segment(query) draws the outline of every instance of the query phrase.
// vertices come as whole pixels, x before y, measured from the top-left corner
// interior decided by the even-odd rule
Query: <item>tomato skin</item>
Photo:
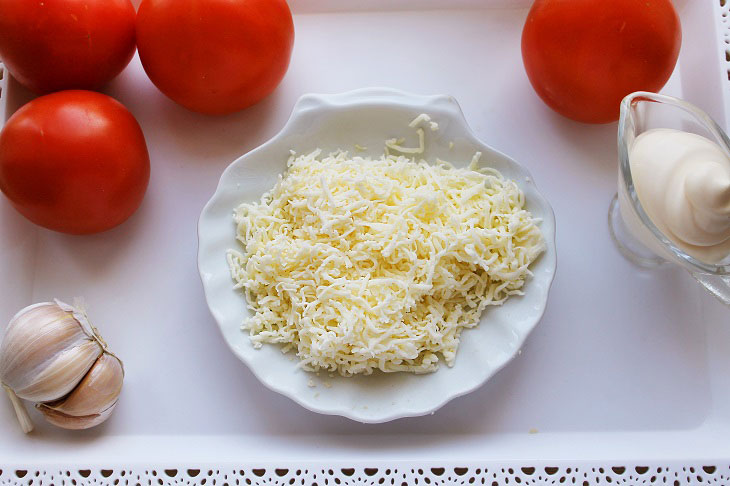
[[[522,34],[522,56],[527,75],[534,89],[547,105],[559,113],[578,121],[593,123],[607,123],[618,119],[620,102],[625,96],[635,91],[659,91],[670,77],[677,60],[681,43],[681,28],[678,16],[670,0],[536,0],[529,12]]]
[[[143,133],[133,115],[120,103],[108,96],[91,91],[69,90],[42,96],[21,107],[7,122],[0,135],[0,188],[17,210],[32,222],[56,231],[73,234],[86,234],[104,231],[119,225],[131,216],[142,202],[148,184],[150,172],[149,157]]]
[[[39,94],[66,89],[96,89],[120,73],[132,58],[135,50],[135,10],[130,0],[0,0],[0,57],[9,70],[20,83]]]
[[[288,69],[294,40],[294,28],[291,13],[285,0],[143,0],[139,7],[137,17],[137,42],[141,62],[151,81],[169,98],[192,111],[208,114],[224,114],[238,111],[254,104],[270,94],[278,85]]]

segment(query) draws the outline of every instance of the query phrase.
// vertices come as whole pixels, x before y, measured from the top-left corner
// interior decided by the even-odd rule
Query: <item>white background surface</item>
[[[729,314],[678,268],[643,273],[621,258],[610,242],[606,220],[607,206],[616,188],[616,125],[582,125],[553,114],[533,93],[522,67],[519,41],[526,8],[338,13],[306,13],[295,16],[296,42],[290,71],[276,93],[248,111],[218,119],[188,112],[163,97],[146,78],[137,58],[107,90],[132,110],[145,132],[153,166],[149,190],[140,211],[121,227],[101,235],[75,238],[36,228],[16,215],[5,200],[0,200],[0,322],[6,322],[22,306],[41,300],[82,296],[89,302],[91,319],[124,362],[127,374],[121,403],[107,424],[87,432],[71,433],[46,427],[39,417],[37,433],[23,438],[8,404],[0,400],[0,463],[72,462],[124,463],[195,459],[202,461],[255,459],[334,460],[353,457],[491,459],[580,458],[730,458],[727,366],[730,355]],[[423,94],[450,93],[460,102],[468,122],[481,139],[525,165],[557,213],[558,270],[544,319],[531,335],[519,357],[476,392],[452,402],[434,415],[379,425],[361,425],[342,418],[317,415],[264,388],[228,350],[205,305],[196,266],[196,227],[198,214],[214,189],[221,171],[234,159],[264,142],[283,126],[296,99],[305,92],[339,92],[366,86],[387,86]],[[710,0],[683,5],[684,42],[678,70],[664,92],[686,98],[724,122],[719,62]],[[29,96],[12,81],[7,91],[10,111]]]

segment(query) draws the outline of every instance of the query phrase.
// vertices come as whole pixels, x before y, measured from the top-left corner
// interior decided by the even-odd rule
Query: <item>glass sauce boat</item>
[[[718,144],[730,158],[730,141],[724,131],[702,110],[682,100],[669,96],[646,92],[635,92],[624,98],[621,104],[618,131],[618,147],[619,165],[618,192],[610,204],[608,217],[611,236],[621,253],[632,262],[644,268],[650,268],[670,262],[685,268],[702,285],[725,304],[730,306],[730,254],[716,264],[705,263],[687,254],[662,233],[648,217],[637,196],[629,162],[630,149],[637,136],[646,131],[656,128],[669,128],[701,135]]]

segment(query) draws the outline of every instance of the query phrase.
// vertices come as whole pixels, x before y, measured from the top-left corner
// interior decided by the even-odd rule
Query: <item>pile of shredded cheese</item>
[[[436,165],[387,152],[416,153],[423,152],[423,130],[419,128],[420,148],[402,148],[396,140],[387,141],[386,155],[374,160],[340,151],[323,157],[319,149],[310,154],[290,157],[287,172],[259,203],[243,204],[234,211],[238,239],[245,251],[228,251],[228,262],[237,288],[242,288],[255,315],[244,323],[256,348],[266,343],[282,343],[284,353],[295,348],[303,369],[314,371],[324,369],[347,376],[375,371],[435,372],[441,356],[448,366],[453,366],[462,329],[476,326],[485,307],[502,304],[510,295],[519,294],[530,272],[528,267],[546,247],[536,221],[524,207],[524,195],[513,181],[504,179],[498,171],[487,168],[476,170],[477,155],[469,168],[458,169],[440,160]]]

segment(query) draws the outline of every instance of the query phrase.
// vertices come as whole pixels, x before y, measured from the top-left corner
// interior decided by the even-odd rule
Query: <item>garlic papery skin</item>
[[[0,347],[0,381],[10,397],[24,433],[32,430],[32,425],[20,399],[41,402],[39,407],[47,418],[52,414],[55,418],[48,421],[58,424],[78,418],[69,428],[83,428],[97,424],[109,416],[117,401],[121,388],[124,374],[121,361],[106,349],[106,344],[81,310],[58,301],[32,305],[20,311],[10,322]]]
[[[38,404],[36,407],[45,417],[48,422],[54,425],[65,429],[74,430],[81,430],[90,428],[100,424],[106,420],[111,414],[117,402],[115,402],[108,409],[98,414],[85,416],[71,416],[50,408],[43,404]]]
[[[20,425],[24,433],[30,433],[34,428],[32,421],[25,408],[21,400],[17,396],[10,388],[5,385],[2,385],[6,392],[13,406]]]
[[[63,413],[68,416],[81,417],[85,416],[98,415],[107,410],[116,403],[121,392],[124,375],[122,363],[117,357],[111,354],[104,353],[96,362],[83,379],[68,396],[55,402],[46,403],[36,408],[43,411],[48,409]]]

